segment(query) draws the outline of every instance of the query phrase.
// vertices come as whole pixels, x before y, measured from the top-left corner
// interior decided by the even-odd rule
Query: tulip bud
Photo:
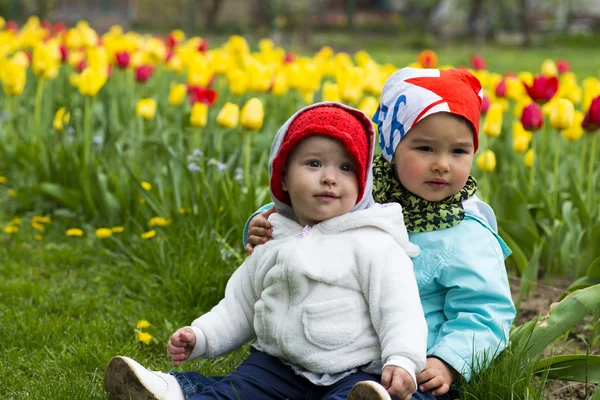
[[[173,106],[179,106],[184,100],[188,90],[186,84],[171,84],[171,87],[168,100],[169,104]]]
[[[117,64],[119,68],[124,69],[128,67],[130,65],[131,59],[130,53],[126,51],[121,51],[123,52],[119,52],[115,53],[115,57]]]
[[[570,70],[570,66],[567,60],[559,60],[556,62],[557,68],[559,73],[562,74],[569,71]]]
[[[68,124],[68,123],[70,119],[70,113],[66,111],[66,107],[60,107],[55,114],[53,122],[53,126],[55,130],[59,131],[59,132],[63,130],[64,126],[64,124]]]
[[[593,132],[600,128],[600,96],[597,96],[592,100],[589,108],[585,115],[584,119],[582,122],[582,127],[588,132]]]
[[[513,148],[515,152],[520,154],[526,151],[529,145],[530,140],[527,136],[523,135],[521,135],[513,138]]]
[[[566,129],[570,127],[573,123],[574,117],[574,105],[570,100],[566,99],[558,99],[558,100],[550,116],[550,125],[556,129]]]
[[[149,65],[141,65],[136,69],[135,74],[136,80],[139,82],[146,82],[151,76],[153,72],[153,67]]]
[[[200,102],[196,102],[192,107],[190,118],[190,124],[195,127],[205,127],[207,123],[208,111],[208,105]]]
[[[481,115],[486,115],[488,111],[491,104],[490,99],[487,95],[484,95],[482,101]]]
[[[524,162],[525,166],[529,168],[533,167],[535,159],[535,154],[533,149],[529,149],[525,154],[524,158]]]
[[[271,89],[271,93],[276,96],[282,96],[286,94],[288,89],[286,78],[284,73],[277,73],[273,79],[273,83]]]
[[[552,99],[558,90],[559,83],[558,79],[554,76],[550,77],[543,75],[535,76],[531,85],[524,83],[525,88],[529,96],[536,102],[542,104]]]
[[[434,51],[430,50],[423,50],[418,56],[418,62],[422,68],[436,68],[438,64],[438,59],[437,55]]]
[[[487,172],[491,172],[495,170],[496,164],[496,158],[494,153],[490,150],[486,150],[480,155],[476,158],[476,163],[480,170]]]
[[[96,96],[99,91],[104,85],[107,79],[107,75],[104,73],[96,70],[92,68],[88,67],[81,74],[78,78],[76,83],[77,83],[79,90],[82,95],[92,97]]]
[[[471,67],[476,70],[485,70],[486,68],[486,63],[483,57],[476,55],[471,58]]]
[[[341,98],[338,85],[334,83],[330,82],[325,82],[322,87],[322,98],[324,101],[339,102],[341,101]]]
[[[554,61],[550,59],[546,59],[542,64],[542,66],[541,70],[544,75],[551,77],[557,76],[558,75],[558,71],[557,66]]]
[[[239,120],[239,105],[229,102],[224,104],[223,108],[220,111],[217,116],[217,123],[221,126],[227,128],[234,128],[238,126]]]
[[[500,135],[502,127],[503,119],[503,112],[502,105],[498,103],[494,103],[490,105],[490,106],[486,115],[484,123],[484,133],[488,136],[492,137],[496,137]]]
[[[257,131],[261,129],[263,123],[264,115],[264,111],[262,102],[257,97],[249,99],[241,109],[240,120],[240,125],[244,128],[251,130]]]
[[[541,108],[537,104],[532,102],[524,108],[521,118],[521,122],[524,128],[529,131],[536,131],[542,127],[544,121],[544,117]]]
[[[136,115],[141,116],[144,120],[149,120],[153,118],[156,112],[157,104],[156,100],[149,98],[139,100],[136,106]]]
[[[376,111],[379,106],[379,103],[375,97],[371,96],[367,96],[358,104],[358,109],[365,113],[371,120]]]
[[[580,139],[583,134],[584,130],[583,131],[582,123],[584,118],[584,114],[579,111],[575,111],[572,125],[568,128],[562,131],[563,137],[570,141],[576,141]]]
[[[495,96],[500,97],[505,97],[506,95],[507,88],[506,79],[502,79],[498,84],[495,89]]]

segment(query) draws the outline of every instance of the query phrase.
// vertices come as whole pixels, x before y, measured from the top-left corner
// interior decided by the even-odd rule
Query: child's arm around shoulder
[[[405,369],[410,375],[416,387],[416,376],[424,367],[426,361],[427,327],[414,274],[412,261],[403,248],[389,235],[379,230],[368,244],[362,247],[359,259],[364,260],[364,265],[359,267],[359,273],[358,278],[362,285],[362,289],[369,306],[372,324],[380,339],[382,350],[382,361],[385,366],[393,365]]]
[[[452,233],[450,250],[442,265],[438,282],[447,289],[443,309],[447,321],[443,323],[437,340],[430,350],[428,355],[437,356],[449,364],[468,380],[472,369],[479,369],[483,351],[487,352],[486,360],[489,361],[506,346],[510,328],[515,316],[515,309],[512,299],[507,277],[501,241],[487,225],[475,218],[466,217],[457,227],[447,230]]]
[[[232,275],[227,283],[224,298],[209,312],[194,320],[190,327],[196,335],[196,344],[189,359],[204,357],[210,358],[231,352],[255,336],[253,325],[255,303],[259,300],[262,289],[262,280],[259,275],[261,270],[265,271],[264,264],[272,261],[269,253],[263,249],[267,246],[259,246]]]

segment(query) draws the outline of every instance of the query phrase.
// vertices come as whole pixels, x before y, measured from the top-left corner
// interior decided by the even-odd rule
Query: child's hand
[[[389,365],[384,368],[381,381],[382,386],[387,390],[390,395],[395,397],[400,400],[410,400],[415,389],[415,385],[413,380],[409,373],[403,368],[396,366]]]
[[[189,358],[196,343],[196,335],[192,329],[186,327],[179,329],[171,336],[167,345],[168,353],[174,365],[179,366],[183,360],[187,360]]]
[[[443,361],[434,357],[428,358],[424,369],[417,377],[417,381],[419,385],[419,390],[422,392],[430,390],[434,396],[442,396],[448,392],[452,383],[457,377],[458,373],[450,366]]]
[[[269,239],[272,234],[271,224],[268,220],[268,217],[277,211],[274,206],[268,210],[261,213],[255,216],[251,221],[248,228],[248,242],[246,246],[246,249],[249,254],[252,254],[255,246],[266,243]]]

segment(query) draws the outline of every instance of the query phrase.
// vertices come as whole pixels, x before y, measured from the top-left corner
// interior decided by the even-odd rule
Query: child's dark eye
[[[341,170],[346,172],[350,172],[354,171],[354,166],[350,164],[342,164],[340,167]]]
[[[463,149],[457,148],[459,149],[455,149],[454,148],[453,153],[458,154],[467,154],[467,151]]]
[[[432,147],[428,146],[420,146],[416,148],[416,150],[426,152],[431,152],[433,151]]]
[[[306,165],[317,168],[321,166],[321,163],[319,161],[315,160],[311,160],[307,162]]]

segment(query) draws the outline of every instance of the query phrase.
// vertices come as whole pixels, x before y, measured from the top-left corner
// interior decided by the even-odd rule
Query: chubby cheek
[[[396,171],[402,185],[408,188],[416,184],[422,180],[423,172],[423,166],[416,157],[412,157],[409,153],[408,155],[403,155],[395,164]]]
[[[469,161],[462,162],[458,165],[454,167],[454,180],[458,186],[459,184],[461,189],[466,183],[471,172],[472,162],[472,156]]]

